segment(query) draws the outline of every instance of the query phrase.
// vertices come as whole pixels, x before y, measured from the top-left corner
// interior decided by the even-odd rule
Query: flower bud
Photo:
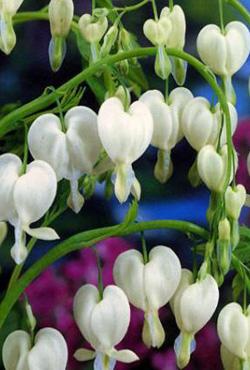
[[[107,32],[104,37],[103,43],[100,50],[100,55],[103,57],[107,56],[109,54],[117,39],[118,33],[118,29],[116,25],[112,25]]]
[[[64,178],[70,181],[71,189],[71,193],[67,204],[77,213],[80,211],[84,203],[84,199],[78,190],[78,180],[84,174],[90,174],[98,158],[101,148],[101,144],[98,136],[97,125],[97,114],[89,108],[82,106],[71,108],[65,115],[64,121],[66,132],[63,132],[62,122],[55,114],[44,114],[38,117],[31,125],[28,135],[28,143],[30,152],[35,159],[41,159],[47,162],[52,166],[56,173],[58,182]]]
[[[249,341],[250,335],[250,306],[248,306],[247,312],[244,314],[241,306],[237,303],[230,303],[225,306],[221,311],[218,318],[217,326],[218,334],[223,346],[231,353],[236,356],[242,360],[246,360],[250,358],[250,345]]]
[[[230,185],[227,189],[225,193],[225,200],[226,212],[228,216],[235,220],[238,220],[240,215],[241,210],[246,200],[246,190],[244,186],[240,184],[233,188]]]
[[[66,38],[70,30],[71,24],[73,19],[74,11],[74,5],[72,0],[50,0],[49,6],[48,8],[50,24],[51,33],[52,37],[61,37]]]
[[[83,14],[79,20],[79,28],[82,35],[85,40],[90,43],[99,43],[102,38],[107,30],[108,26],[108,21],[106,17],[101,17],[97,19],[93,17],[89,14]]]
[[[217,153],[215,148],[211,145],[205,145],[200,151],[198,155],[197,162],[198,171],[200,176],[202,180],[211,191],[220,192],[224,189],[223,188],[226,176],[228,155],[227,154],[227,149],[226,145],[222,147],[220,153]]]
[[[164,80],[167,80],[171,72],[171,63],[168,55],[164,46],[158,46],[155,61],[155,72],[157,76]]]
[[[0,246],[1,246],[5,239],[7,235],[8,230],[6,222],[0,222]]]
[[[230,244],[231,233],[231,229],[230,224],[227,218],[226,218],[222,220],[221,219],[218,225],[218,230],[217,251],[217,256],[218,262],[221,272],[225,275],[229,270],[231,263],[232,252],[232,248]]]
[[[219,222],[218,229],[218,235],[220,240],[226,241],[230,241],[230,237],[231,231],[230,224],[227,218],[225,218]]]
[[[247,59],[250,51],[250,34],[248,29],[242,22],[234,21],[227,24],[225,28],[225,33],[223,34],[220,28],[216,25],[211,24],[204,27],[200,32],[197,39],[197,48],[202,61],[210,67],[213,72],[221,76],[231,76],[237,72],[240,69]]]
[[[121,100],[122,103],[124,107],[129,107],[131,103],[131,97],[129,89],[124,86],[120,85],[118,87],[112,96],[111,95],[108,91],[106,95],[105,96],[105,100],[106,100],[112,97],[116,97]]]
[[[5,370],[32,369],[61,370],[65,370],[67,365],[68,353],[67,345],[64,338],[60,332],[52,328],[44,328],[37,333],[34,340],[34,345],[32,342],[31,336],[26,332],[22,330],[18,330],[11,333],[4,342],[2,354]]]
[[[120,99],[114,97],[106,100],[101,106],[98,115],[98,128],[99,136],[104,147],[109,156],[116,166],[115,193],[120,202],[125,202],[136,180],[131,164],[135,161],[145,152],[151,141],[153,130],[153,126],[152,117],[146,105],[139,101],[133,103],[126,112]]]
[[[75,295],[73,308],[75,320],[82,334],[90,344],[94,350],[78,349],[73,356],[79,361],[87,361],[95,358],[94,368],[102,370],[107,369],[113,369],[117,360],[122,362],[129,363],[139,360],[136,354],[129,350],[116,350],[115,346],[121,342],[127,332],[130,321],[130,307],[126,296],[120,288],[113,285],[110,285],[105,288],[101,299],[97,288],[94,285],[88,284],[81,287]]]
[[[219,300],[219,292],[217,284],[214,278],[208,274],[205,275],[204,279],[193,282],[193,277],[192,272],[186,269],[183,269],[181,279],[178,288],[170,302],[171,308],[174,313],[177,325],[181,331],[181,335],[177,339],[175,348],[177,357],[178,366],[182,369],[188,364],[191,352],[194,350],[194,343],[192,343],[194,336],[197,332],[203,328],[210,319],[215,311]]]
[[[176,88],[170,93],[167,103],[161,91],[155,90],[149,90],[140,97],[140,101],[147,105],[152,115],[154,128],[151,144],[161,150],[170,151],[183,136],[180,121],[184,108],[193,98],[192,92],[185,88]]]
[[[130,302],[136,307],[144,311],[144,318],[145,318],[142,336],[145,344],[149,347],[161,347],[165,338],[165,333],[159,318],[158,310],[166,304],[174,294],[179,282],[181,274],[181,266],[178,258],[172,250],[164,246],[157,246],[152,249],[149,254],[148,262],[145,264],[142,254],[136,250],[130,250],[119,255],[114,265],[113,276],[117,285],[121,287],[126,294]]]

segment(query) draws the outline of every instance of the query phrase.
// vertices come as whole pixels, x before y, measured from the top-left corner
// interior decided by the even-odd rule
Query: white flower
[[[185,42],[186,24],[185,15],[182,9],[179,5],[175,5],[171,11],[168,7],[164,7],[161,12],[160,19],[164,19],[167,18],[171,23],[171,31],[168,35],[165,45],[169,48],[174,48],[183,49]]]
[[[11,254],[16,263],[18,264],[24,261],[27,255],[27,250],[25,246],[25,233],[33,237],[44,240],[53,240],[59,238],[54,230],[46,227],[34,228],[30,228],[30,224],[39,220],[48,210],[55,199],[57,187],[56,175],[50,165],[43,161],[33,161],[27,167],[25,174],[20,175],[22,168],[22,162],[15,154],[4,154],[0,156],[0,201],[1,205],[0,212],[0,221],[9,221],[15,228],[15,243],[11,250]]]
[[[16,43],[16,37],[12,21],[13,16],[15,15],[19,8],[22,4],[24,0],[1,0],[0,3],[0,49],[6,54],[10,54]]]
[[[28,135],[28,143],[31,154],[36,159],[41,159],[47,162],[52,166],[56,173],[58,182],[64,178],[70,181],[71,189],[71,195],[68,202],[70,207],[78,214],[84,202],[82,195],[78,191],[78,180],[82,175],[91,173],[100,153],[101,145],[98,135],[97,126],[97,115],[89,107],[79,106],[69,110],[65,116],[64,121],[66,132],[63,132],[60,120],[55,114],[45,114],[38,117],[31,126]]]
[[[158,46],[165,45],[172,30],[172,25],[170,20],[166,17],[161,16],[159,20],[158,21],[151,19],[146,20],[144,24],[143,29],[144,34],[149,41],[154,45]]]
[[[241,306],[237,303],[233,303],[227,304],[221,311],[218,318],[217,326],[218,334],[223,345],[229,352],[234,355],[243,360],[250,360],[250,304],[248,307],[247,312],[244,313]]]
[[[4,343],[2,353],[3,361],[5,370],[65,370],[67,365],[68,353],[67,346],[64,338],[60,332],[52,328],[43,328],[36,334],[33,346],[31,337],[27,332],[20,330],[12,332],[7,338]]]
[[[225,346],[221,345],[220,351],[221,359],[223,366],[224,370],[241,370],[240,361],[238,357],[233,354],[229,351],[227,349]]]
[[[229,186],[226,191],[225,194],[225,203],[227,215],[235,220],[238,220],[242,208],[246,200],[246,190],[244,186],[240,184],[233,188]]]
[[[211,24],[204,27],[199,33],[197,41],[197,48],[202,61],[210,67],[214,73],[223,76],[231,76],[237,72],[240,69],[247,59],[250,51],[250,34],[248,28],[243,23],[236,21],[232,21],[225,28],[225,34],[223,34],[220,28],[216,25]]]
[[[1,246],[5,239],[7,234],[7,230],[8,231],[6,222],[0,222],[0,246]]]
[[[208,100],[202,97],[196,97],[186,104],[181,117],[181,126],[184,134],[189,143],[194,149],[198,151],[204,146],[208,144],[212,144],[213,145],[217,143],[221,125],[222,123],[222,118],[220,110],[220,104],[216,104],[214,111],[211,110],[210,104]],[[233,134],[236,128],[238,119],[237,112],[233,105],[230,103],[228,103],[230,113],[232,134]],[[222,145],[226,143],[226,126],[225,121],[222,130],[220,144]]]
[[[219,153],[215,151],[217,150],[211,145],[205,145],[200,151],[197,158],[197,166],[199,174],[202,180],[210,190],[217,192],[222,192],[226,176],[228,156],[227,145],[224,145],[221,149]],[[237,160],[234,155],[235,167],[235,171],[237,167]],[[233,173],[231,170],[231,179]]]
[[[90,43],[96,43],[100,41],[104,35],[108,28],[108,21],[106,17],[105,16],[99,17],[101,18],[96,19],[92,16],[89,14],[83,14],[79,20],[79,28],[82,35],[85,40]]]
[[[49,7],[48,6],[50,24],[51,32],[52,36],[57,37],[63,37],[65,38],[68,34],[70,30],[72,19],[73,21],[74,9],[74,5],[72,0],[50,0]]]
[[[142,334],[144,343],[149,347],[159,347],[163,344],[165,337],[165,333],[159,318],[158,310],[168,302],[175,292],[179,283],[181,274],[181,266],[178,257],[171,249],[164,246],[157,246],[152,249],[149,254],[149,261],[145,264],[142,255],[138,250],[130,250],[119,255],[114,266],[113,274],[116,284],[122,288],[128,297],[129,301],[136,307],[144,311],[145,317],[144,325]]]
[[[180,282],[176,292],[170,302],[171,308],[174,313],[177,325],[181,333],[176,341],[175,348],[179,367],[183,368],[189,363],[190,355],[194,348],[194,344],[192,342],[194,339],[194,335],[205,326],[215,312],[219,298],[219,292],[217,284],[215,280],[211,275],[207,274],[203,280],[198,280],[194,283],[192,272],[183,268]]]
[[[104,290],[102,299],[97,289],[94,285],[88,284],[81,287],[75,295],[73,308],[75,320],[82,334],[91,345],[94,351],[83,349],[77,350],[74,356],[79,361],[87,361],[95,358],[94,370],[113,370],[117,359],[122,362],[129,363],[138,360],[137,354],[129,350],[117,350],[114,348],[124,337],[128,329],[130,321],[130,307],[126,296],[121,289],[113,285],[107,286]]]
[[[126,112],[120,99],[114,97],[106,100],[101,106],[98,115],[98,130],[101,141],[107,153],[116,166],[115,193],[120,202],[126,201],[131,191],[135,193],[138,199],[140,196],[140,185],[135,177],[132,167],[132,163],[142,156],[151,142],[153,130],[153,122],[151,114],[149,110],[145,104],[139,101],[134,102]]]
[[[140,101],[144,103],[149,109],[152,115],[154,128],[153,129],[153,136],[151,142],[152,145],[160,149],[168,151],[172,149],[176,144],[183,136],[180,124],[180,120],[183,111],[188,102],[193,99],[193,95],[188,89],[184,88],[176,88],[170,93],[167,103],[165,100],[163,95],[160,91],[156,90],[150,90],[145,93],[140,97]]]

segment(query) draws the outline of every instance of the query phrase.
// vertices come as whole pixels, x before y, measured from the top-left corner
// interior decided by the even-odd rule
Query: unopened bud
[[[86,14],[82,15],[79,21],[79,25],[80,31],[83,37],[87,42],[92,43],[96,43],[100,42],[100,41],[104,35],[108,27],[108,21],[106,17],[101,17],[97,19],[89,14]]]
[[[227,189],[225,195],[225,201],[226,211],[227,215],[235,220],[238,220],[240,215],[241,210],[246,200],[246,191],[244,186],[240,184],[233,188],[230,185]]]
[[[225,218],[219,222],[218,229],[219,238],[217,242],[217,255],[219,267],[223,274],[226,274],[229,270],[231,264],[232,252],[232,248],[230,244],[230,240],[231,230],[230,224],[227,218]]]
[[[225,218],[219,222],[218,229],[219,239],[225,241],[230,241],[231,228],[230,225],[229,220],[226,218]]]
[[[118,29],[116,25],[112,25],[114,26],[111,26],[107,33],[105,34],[102,46],[101,45],[100,53],[102,57],[103,57],[107,56],[110,52],[116,41],[118,34]]]
[[[74,11],[74,5],[72,0],[51,0],[49,6],[48,10],[49,14],[50,26],[52,37],[62,37],[66,38],[70,30],[71,24],[73,19]]]

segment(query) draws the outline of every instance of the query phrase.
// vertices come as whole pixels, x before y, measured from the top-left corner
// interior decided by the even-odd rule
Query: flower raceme
[[[34,228],[30,228],[30,224],[39,220],[48,210],[52,204],[56,196],[57,184],[55,172],[48,163],[38,160],[32,162],[28,165],[25,173],[21,174],[23,165],[20,158],[13,154],[3,154],[0,157],[0,199],[1,206],[0,211],[0,221],[9,221],[15,228],[15,243],[11,250],[11,254],[16,263],[19,264],[23,262],[27,255],[27,250],[25,246],[25,233],[38,239],[47,240],[53,240],[59,238],[54,230],[46,227]]]
[[[44,328],[37,333],[34,340],[34,344],[32,344],[32,339],[29,333],[22,330],[15,331],[10,334],[5,341],[3,347],[3,362],[5,370],[65,370],[67,365],[68,351],[66,343],[64,338],[60,332],[52,328]]]
[[[180,335],[176,340],[175,345],[175,349],[177,357],[177,362],[180,369],[184,368],[188,363],[190,359],[190,355],[195,348],[194,336],[198,331],[202,329],[211,318],[215,311],[219,300],[219,292],[217,284],[214,278],[209,273],[201,280],[194,281],[192,272],[186,269],[182,269],[181,279],[178,288],[170,302],[171,307],[175,317],[177,325],[180,330]]]
[[[106,100],[101,106],[98,115],[98,131],[101,142],[108,155],[115,165],[115,195],[121,203],[126,201],[131,191],[138,200],[140,197],[140,185],[134,174],[132,167],[132,163],[138,159],[146,150],[151,142],[153,131],[153,120],[150,112],[146,105],[139,101],[132,103],[126,111],[122,103],[119,98],[114,97]]]
[[[195,150],[199,151],[203,147],[208,144],[216,145],[219,139],[219,135],[222,123],[223,125],[220,141],[220,145],[226,144],[226,125],[222,121],[222,115],[219,102],[215,107],[213,111],[209,102],[206,98],[200,97],[196,97],[186,104],[181,117],[181,127],[186,138],[189,143]],[[231,103],[228,103],[230,114],[232,135],[235,131],[237,126],[238,118],[237,111]]]
[[[63,124],[57,116],[53,114],[45,114],[38,117],[31,125],[28,135],[28,143],[30,152],[35,159],[40,159],[46,161],[52,166],[56,173],[58,182],[64,178],[70,181],[71,190],[71,194],[68,200],[69,205],[77,214],[81,209],[85,200],[78,190],[78,180],[82,175],[91,173],[100,153],[101,145],[98,135],[97,126],[97,117],[95,112],[87,107],[79,106],[71,109],[66,114],[64,119],[65,131],[63,129]]]
[[[219,315],[217,324],[218,334],[222,343],[223,347],[225,348],[224,352],[228,352],[232,355],[249,365],[250,363],[250,304],[245,312],[243,312],[242,307],[238,303],[234,303],[227,304],[221,311]],[[229,353],[225,353],[225,361]],[[247,369],[250,367],[243,367]],[[236,358],[234,361],[237,363]]]
[[[175,292],[179,283],[181,274],[181,266],[178,258],[174,252],[169,248],[164,246],[157,246],[150,251],[147,262],[145,262],[141,253],[136,250],[130,250],[123,253],[116,260],[113,271],[114,279],[117,285],[121,287],[128,297],[130,303],[144,312],[144,324],[142,336],[145,344],[149,347],[161,347],[165,339],[165,333],[159,318],[158,310],[165,305],[166,305]]]
[[[115,347],[124,337],[128,329],[130,321],[130,307],[126,295],[119,287],[112,285],[107,286],[103,292],[102,298],[97,288],[94,285],[88,284],[81,287],[76,294],[73,305],[74,317],[77,324],[82,334],[90,344],[94,350],[78,349],[75,353],[74,357],[79,361],[87,361],[95,358],[94,366],[94,370],[113,370],[117,361],[128,363],[138,360],[137,354],[129,350],[116,350]]]
[[[24,0],[1,0],[0,3],[0,49],[6,54],[10,54],[14,47],[15,47],[16,41],[16,35],[13,27],[12,20],[13,17],[16,13],[22,4]]]

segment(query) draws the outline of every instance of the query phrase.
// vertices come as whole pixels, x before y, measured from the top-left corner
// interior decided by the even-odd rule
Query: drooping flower
[[[91,173],[100,153],[101,145],[98,135],[97,126],[97,116],[94,111],[87,107],[83,106],[79,106],[71,109],[67,112],[64,119],[65,131],[63,129],[62,123],[57,115],[51,114],[44,114],[38,117],[31,125],[28,135],[28,143],[31,154],[36,159],[40,159],[46,161],[52,166],[56,173],[58,182],[64,178],[70,181],[71,190],[71,194],[68,200],[69,205],[77,214],[81,209],[85,200],[78,190],[78,180],[82,175]]]
[[[219,298],[219,293],[218,286],[214,278],[208,274],[201,280],[194,281],[192,272],[183,268],[180,282],[176,292],[170,302],[171,307],[175,317],[177,325],[180,330],[180,334],[175,343],[175,348],[178,366],[182,369],[188,364],[191,354],[195,348],[194,335],[205,326],[215,312]]]
[[[179,283],[181,274],[181,266],[178,258],[174,252],[169,248],[164,246],[157,246],[150,251],[147,264],[145,262],[142,255],[139,251],[133,249],[123,253],[118,257],[114,265],[113,274],[116,284],[122,288],[128,297],[130,303],[144,312],[144,324],[142,336],[145,344],[149,347],[161,347],[165,339],[165,333],[159,318],[159,309],[166,305],[175,292]]]
[[[181,117],[181,126],[184,134],[186,138],[189,143],[194,149],[198,151],[204,146],[208,144],[214,145],[218,142],[219,136],[220,131],[222,123],[222,117],[219,102],[212,111],[211,106],[208,100],[202,97],[197,97],[192,100],[186,104]],[[237,111],[231,103],[228,103],[230,113],[232,134],[235,132],[237,125],[238,118]],[[220,141],[220,145],[226,144],[226,126],[224,122],[221,134]]]
[[[10,54],[14,47],[15,47],[16,41],[16,35],[13,26],[13,22],[12,20],[14,16],[15,15],[22,4],[24,0],[1,0],[0,3],[0,49],[6,54]]]
[[[115,347],[124,337],[128,329],[130,318],[130,307],[126,295],[120,288],[113,285],[107,286],[104,290],[102,299],[97,288],[94,285],[88,284],[81,287],[75,295],[73,308],[75,320],[82,334],[90,344],[94,350],[78,349],[75,353],[74,357],[79,361],[87,361],[95,358],[94,365],[94,370],[113,370],[117,361],[128,363],[138,360],[137,354],[129,350],[116,350]]]
[[[72,0],[50,0],[48,11],[49,15],[50,27],[52,38],[50,42],[49,49],[49,54],[51,67],[53,71],[58,71],[64,59],[66,52],[66,44],[65,40],[70,30],[71,24],[74,14],[74,4]]]
[[[242,307],[238,303],[232,302],[234,303],[227,304],[221,311],[218,318],[217,326],[218,334],[223,346],[227,351],[241,360],[246,363],[250,363],[250,304],[245,312],[243,312]]]
[[[106,17],[102,16],[97,19],[89,14],[83,14],[79,20],[79,28],[82,35],[85,40],[90,43],[98,43],[102,38],[107,30],[108,26],[108,21]]]
[[[5,370],[66,370],[68,355],[67,345],[64,338],[60,332],[52,328],[44,328],[37,333],[34,340],[34,344],[32,344],[31,336],[27,332],[20,330],[12,332],[5,341],[3,347],[2,354]]]
[[[0,220],[10,222],[15,228],[15,243],[11,250],[11,254],[16,263],[19,264],[23,262],[27,255],[27,250],[25,246],[25,233],[33,237],[44,240],[53,240],[59,238],[55,231],[49,227],[30,228],[30,224],[39,220],[48,210],[52,204],[56,196],[57,184],[55,172],[48,163],[38,160],[32,162],[28,165],[25,173],[21,175],[22,167],[22,163],[19,157],[13,154],[7,154],[0,155]]]
[[[226,211],[228,216],[235,220],[238,220],[240,215],[241,210],[246,200],[246,191],[244,186],[240,184],[239,184],[235,187],[233,187],[229,186],[226,191],[225,194],[225,203]]]
[[[131,191],[139,200],[140,196],[140,185],[134,174],[132,167],[132,163],[142,156],[151,142],[153,130],[153,122],[151,114],[149,110],[145,104],[139,101],[133,102],[126,112],[120,99],[114,97],[106,100],[101,106],[98,115],[98,130],[100,138],[104,148],[115,165],[115,172],[116,176],[115,181],[115,194],[120,202],[125,202]]]
[[[213,72],[221,76],[231,76],[237,72],[240,69],[247,59],[250,51],[250,34],[248,29],[242,22],[234,21],[227,24],[225,28],[225,33],[223,34],[221,30],[217,25],[211,24],[204,27],[200,32],[197,39],[197,48],[202,61],[210,67]]]

